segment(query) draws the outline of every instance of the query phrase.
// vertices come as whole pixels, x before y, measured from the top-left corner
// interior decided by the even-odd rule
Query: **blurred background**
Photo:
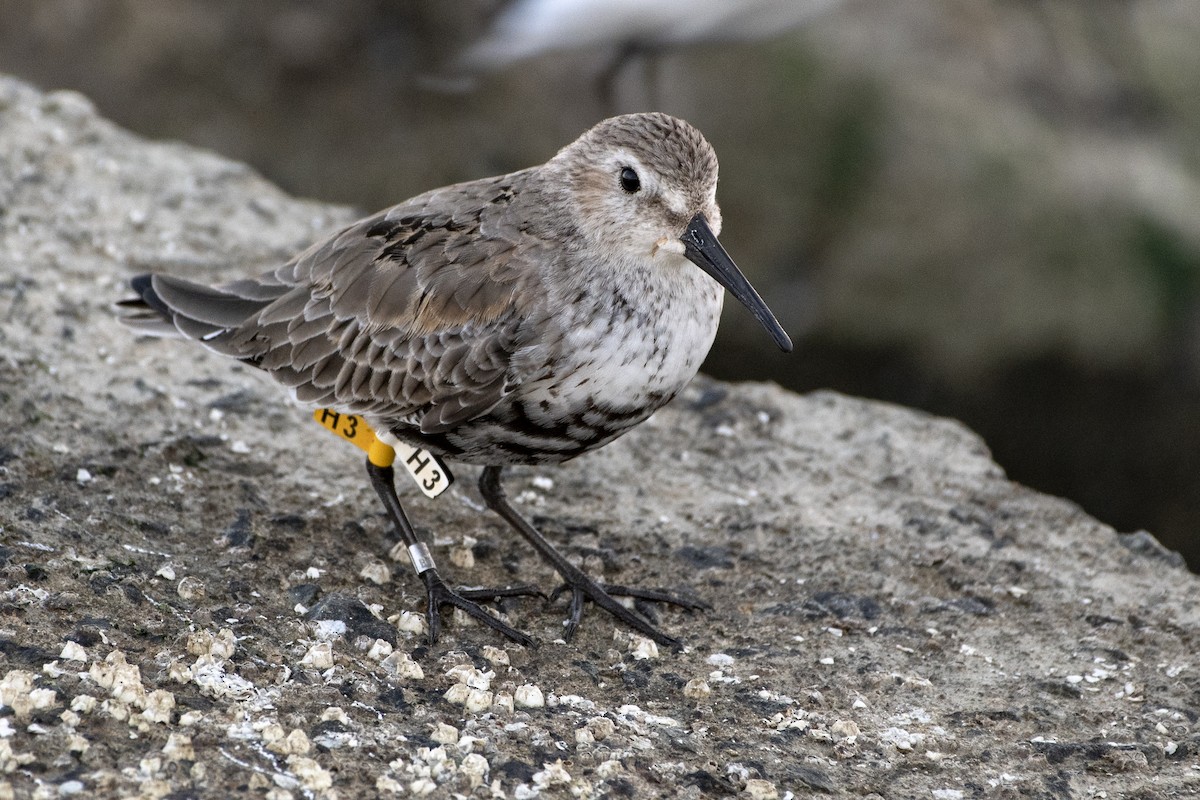
[[[245,161],[293,193],[375,210],[440,184],[492,175],[541,162],[597,120],[617,112],[658,109],[687,118],[705,132],[721,158],[722,240],[797,340],[797,354],[782,356],[736,303],[731,303],[706,371],[725,379],[771,379],[799,391],[825,386],[957,417],[982,434],[1012,479],[1067,498],[1124,532],[1146,528],[1200,569],[1200,72],[1200,4],[1192,0],[913,0],[901,4],[861,0],[646,0],[362,0],[352,3],[256,0],[0,0],[0,69],[48,89],[73,88],[90,95],[104,115],[148,137],[184,140]]]

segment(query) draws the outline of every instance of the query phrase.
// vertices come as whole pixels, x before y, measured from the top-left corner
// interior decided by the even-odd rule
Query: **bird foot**
[[[682,597],[663,590],[600,584],[578,571],[563,575],[564,581],[550,596],[551,603],[567,591],[571,594],[564,636],[565,640],[570,640],[580,625],[585,600],[590,600],[630,627],[659,644],[676,648],[683,646],[680,641],[659,631],[647,617],[657,622],[656,616],[646,602],[664,603],[691,611],[707,610],[712,607],[702,601]],[[642,615],[636,614],[618,601],[615,597],[629,597],[635,599],[635,606]]]
[[[420,574],[426,588],[427,600],[426,614],[430,643],[436,643],[441,629],[441,607],[447,605],[460,609],[468,615],[517,643],[530,648],[536,647],[536,643],[532,638],[503,622],[474,601],[475,599],[492,600],[506,597],[523,596],[546,596],[532,587],[515,587],[503,589],[468,588],[453,590],[443,581],[433,568]]]

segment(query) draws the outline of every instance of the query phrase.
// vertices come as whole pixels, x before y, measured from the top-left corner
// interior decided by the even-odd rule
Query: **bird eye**
[[[620,183],[623,190],[628,193],[632,194],[638,192],[641,187],[640,179],[636,171],[629,167],[623,167],[620,173]]]

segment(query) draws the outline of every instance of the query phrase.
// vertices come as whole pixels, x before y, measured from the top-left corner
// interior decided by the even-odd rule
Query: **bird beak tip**
[[[792,352],[792,342],[768,307],[726,252],[711,229],[703,212],[699,212],[692,219],[680,239],[684,248],[683,255],[716,280],[747,308],[772,337],[783,352]]]

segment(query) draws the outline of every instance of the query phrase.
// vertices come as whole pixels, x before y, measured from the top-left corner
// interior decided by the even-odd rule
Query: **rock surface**
[[[512,470],[507,486],[546,533],[589,570],[611,581],[692,589],[715,607],[704,615],[662,611],[661,624],[689,645],[682,653],[654,649],[589,609],[580,635],[569,645],[555,640],[563,609],[522,601],[505,607],[510,620],[543,642],[528,652],[458,618],[433,648],[420,636],[420,591],[405,562],[389,559],[389,537],[355,450],[329,437],[262,377],[181,343],[136,340],[113,320],[128,275],[153,268],[211,281],[269,267],[351,213],[289,198],[241,165],[176,145],[145,143],[98,118],[86,100],[0,80],[0,718],[0,797],[118,797],[634,796],[1057,797],[1177,797],[1200,791],[1200,736],[1196,729],[1200,592],[1195,578],[1145,534],[1119,536],[1069,504],[1008,482],[978,438],[957,423],[827,393],[800,397],[766,385],[731,386],[701,379],[665,411],[612,446],[561,468]],[[467,584],[551,583],[550,571],[481,505],[465,466],[455,489],[435,503],[404,489],[411,512],[449,576]]]

